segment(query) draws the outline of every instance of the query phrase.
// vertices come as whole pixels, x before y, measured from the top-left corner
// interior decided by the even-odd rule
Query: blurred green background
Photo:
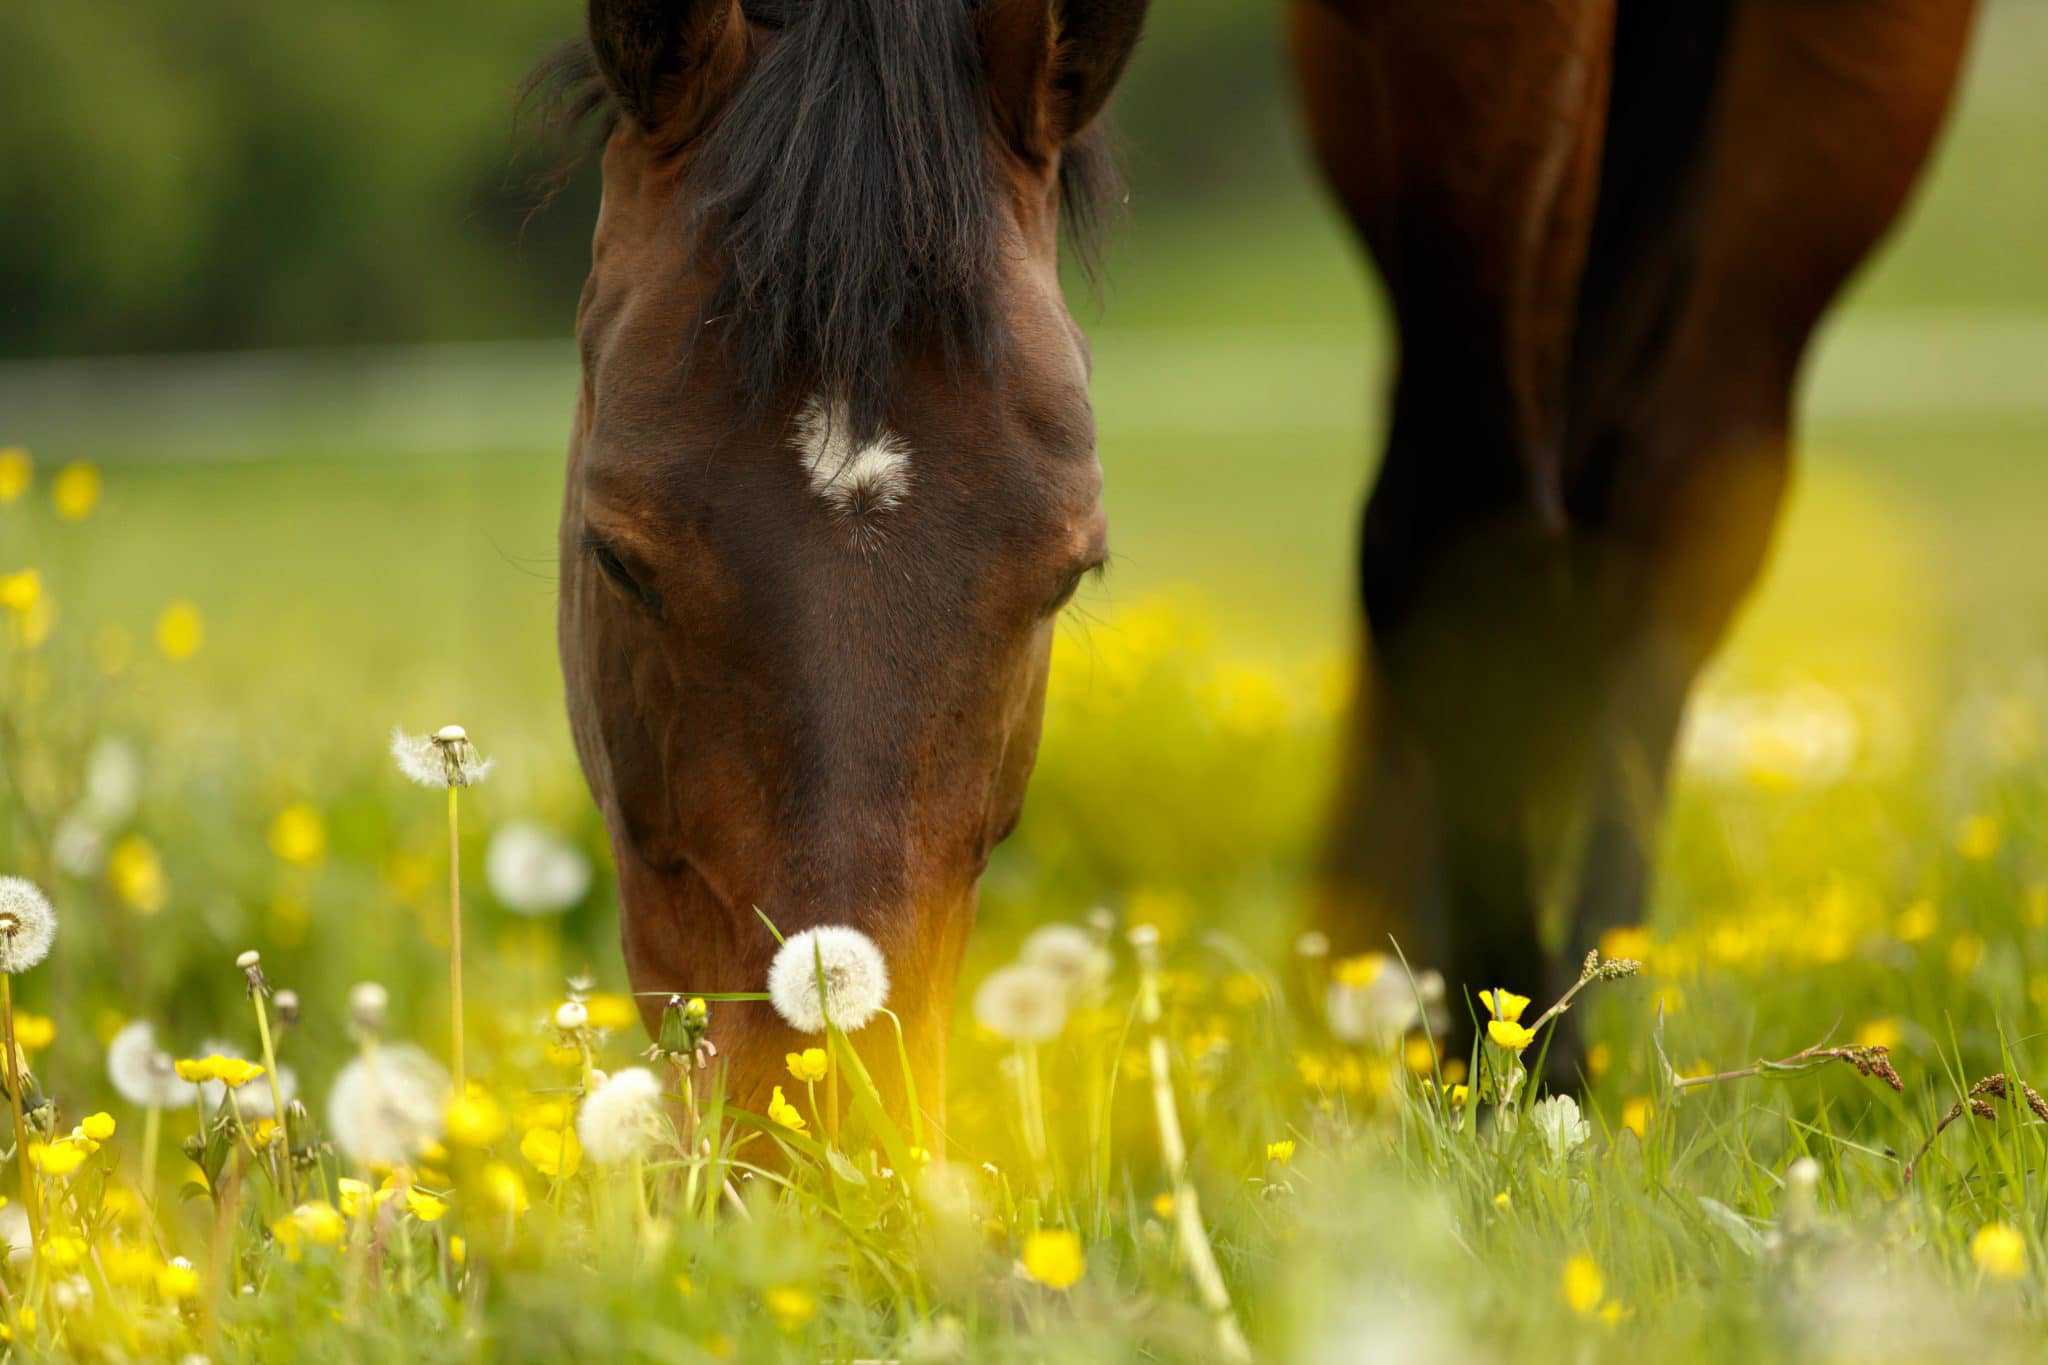
[[[494,6],[345,0],[309,12],[255,4],[25,5],[0,12],[0,443],[28,446],[42,468],[86,458],[112,474],[90,548],[53,543],[73,619],[126,621],[139,638],[171,597],[201,606],[208,644],[169,685],[243,711],[379,732],[392,721],[463,717],[478,734],[565,756],[552,642],[553,542],[560,465],[576,380],[568,334],[597,193],[588,170],[548,212],[528,217],[540,154],[512,123],[513,92],[529,63],[579,23],[577,5],[526,0]],[[1097,338],[1097,395],[1116,563],[1067,630],[1084,649],[1126,603],[1172,587],[1194,594],[1226,652],[1284,663],[1342,658],[1353,627],[1350,545],[1371,462],[1387,342],[1362,262],[1310,175],[1294,126],[1274,4],[1180,0],[1158,8],[1118,105],[1132,191],[1098,298],[1077,287],[1076,308]],[[1992,0],[1953,131],[1908,222],[1829,328],[1809,385],[1808,457],[1772,580],[1723,669],[1774,684],[1793,676],[1946,693],[2039,652],[2048,563],[2036,550],[2048,427],[2048,175],[2048,5]]]

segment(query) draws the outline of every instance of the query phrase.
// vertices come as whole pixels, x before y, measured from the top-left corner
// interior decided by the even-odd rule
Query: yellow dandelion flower
[[[1027,1236],[1022,1250],[1021,1263],[1025,1274],[1033,1280],[1054,1290],[1065,1291],[1080,1280],[1085,1272],[1086,1260],[1080,1240],[1073,1232],[1062,1229],[1040,1229]]]
[[[269,845],[274,854],[283,861],[303,866],[315,865],[324,858],[327,847],[327,832],[321,813],[315,806],[305,802],[296,802],[282,808],[273,819],[268,834]]]
[[[1527,1048],[1534,1041],[1534,1032],[1513,1021],[1494,1019],[1487,1024],[1488,1037],[1497,1046],[1518,1054]]]
[[[1984,1225],[1974,1235],[1970,1244],[1970,1253],[1975,1264],[1988,1276],[1999,1279],[2015,1279],[2025,1274],[2027,1263],[2027,1247],[2024,1235],[2012,1225],[2001,1221]]]
[[[1597,1312],[1605,1296],[1605,1284],[1603,1275],[1591,1257],[1579,1252],[1567,1260],[1562,1273],[1561,1292],[1566,1305],[1576,1314],[1589,1317]]]
[[[773,1089],[768,1109],[768,1117],[774,1122],[790,1130],[800,1132],[806,1128],[806,1123],[800,1112],[785,1099],[781,1086],[777,1085]]]
[[[1478,996],[1494,1020],[1511,1024],[1518,1023],[1531,1001],[1529,997],[1518,995],[1501,988],[1481,991]]]
[[[815,1296],[800,1286],[782,1285],[769,1288],[763,1294],[763,1303],[783,1331],[793,1333],[805,1326],[815,1314],[817,1306]]]
[[[463,1094],[450,1099],[444,1115],[446,1132],[449,1140],[460,1146],[486,1147],[503,1135],[508,1125],[503,1109],[489,1093],[476,1084],[470,1084]]]
[[[63,466],[52,479],[51,493],[53,508],[62,520],[80,521],[90,515],[100,500],[102,489],[101,474],[90,462],[78,461]]]
[[[1266,1160],[1277,1165],[1284,1165],[1290,1163],[1296,1151],[1295,1141],[1291,1139],[1282,1139],[1267,1143],[1265,1150]]]
[[[32,481],[33,463],[28,450],[19,446],[0,447],[0,506],[18,501],[27,491]]]
[[[786,1055],[787,1070],[796,1081],[804,1083],[814,1083],[825,1078],[828,1070],[828,1055],[823,1048],[809,1048],[799,1052],[792,1052]]]
[[[159,615],[155,627],[155,638],[160,652],[168,661],[179,662],[187,660],[197,653],[204,643],[204,624],[198,608],[188,601],[178,600],[167,605]]]

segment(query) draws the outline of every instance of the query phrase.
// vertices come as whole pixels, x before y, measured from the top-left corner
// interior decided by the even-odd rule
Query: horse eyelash
[[[649,612],[658,613],[660,608],[659,598],[641,583],[627,567],[622,557],[605,541],[594,535],[586,535],[583,540],[583,548],[597,564],[600,570],[612,584]]]

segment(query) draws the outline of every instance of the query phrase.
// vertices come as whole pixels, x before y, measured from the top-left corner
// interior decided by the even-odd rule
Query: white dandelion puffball
[[[130,1103],[142,1108],[176,1108],[193,1102],[195,1087],[177,1076],[174,1058],[158,1046],[154,1025],[138,1019],[119,1030],[107,1047],[107,1065],[110,1081],[118,1093]]]
[[[486,856],[486,878],[493,895],[508,911],[527,916],[555,915],[567,911],[583,899],[592,884],[591,861],[580,849],[549,829],[529,821],[513,821],[499,828],[491,837]]]
[[[1057,1037],[1067,1021],[1067,989],[1061,977],[1046,968],[1032,963],[1016,963],[998,970],[985,979],[977,991],[973,1003],[975,1018],[985,1029],[1009,1041],[1021,1043],[1042,1043]]]
[[[1329,984],[1326,1000],[1327,1021],[1332,1034],[1344,1042],[1389,1049],[1427,1016],[1433,1029],[1442,1032],[1444,983],[1440,973],[1428,970],[1417,974],[1411,983],[1408,973],[1393,963],[1384,963],[1365,985],[1357,985],[1335,978]]]
[[[1038,929],[1025,939],[1017,959],[1022,963],[1043,968],[1059,978],[1064,985],[1069,1004],[1077,1004],[1100,990],[1107,981],[1114,962],[1107,949],[1090,932],[1070,924],[1049,924]]]
[[[339,1150],[361,1166],[393,1166],[415,1161],[426,1144],[439,1139],[449,1090],[448,1074],[424,1051],[407,1043],[380,1047],[362,1054],[345,1066],[336,1078],[328,1101],[328,1130]]]
[[[104,865],[106,856],[106,837],[100,828],[83,814],[76,810],[62,819],[52,835],[51,857],[61,871],[84,881],[98,876]]]
[[[82,811],[103,828],[121,825],[133,816],[139,804],[143,776],[142,761],[133,744],[122,738],[110,736],[99,740],[88,757]]]
[[[236,1102],[244,1119],[276,1118],[270,1086],[270,1077],[266,1074],[241,1087],[236,1093]],[[213,1055],[248,1060],[246,1051],[232,1044],[214,1038],[203,1043],[194,1055],[204,1057]],[[289,1105],[298,1095],[296,1074],[293,1068],[280,1065],[277,1070],[276,1079],[284,1104]],[[207,1108],[214,1109],[221,1104],[226,1092],[223,1082],[210,1080],[199,1083]]]
[[[854,1032],[868,1024],[887,1001],[890,977],[880,948],[864,933],[848,926],[822,926],[790,935],[772,961],[768,977],[768,990],[773,1006],[784,1021],[799,1032],[822,1033],[828,1022],[846,1032]],[[821,1001],[819,974],[822,968],[824,994]]]
[[[660,1139],[663,1121],[660,1083],[651,1071],[636,1066],[613,1074],[585,1098],[577,1118],[576,1131],[584,1150],[599,1164],[618,1164],[642,1155]]]
[[[10,974],[19,974],[39,964],[49,954],[56,932],[56,914],[50,902],[40,889],[26,879],[0,876],[0,970]]]
[[[492,761],[481,757],[460,726],[447,726],[432,735],[409,735],[401,728],[394,728],[389,749],[401,773],[419,785],[431,788],[468,787],[483,781],[491,771]]]

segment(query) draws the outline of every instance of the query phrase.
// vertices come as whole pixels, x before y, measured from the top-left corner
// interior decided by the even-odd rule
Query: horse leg
[[[1292,10],[1294,52],[1315,149],[1331,184],[1373,254],[1394,309],[1402,347],[1385,458],[1364,519],[1359,567],[1367,624],[1350,751],[1324,877],[1321,918],[1339,950],[1386,949],[1390,934],[1412,958],[1447,970],[1456,989],[1535,985],[1542,964],[1528,819],[1554,775],[1574,768],[1582,690],[1558,638],[1578,628],[1565,596],[1572,560],[1557,476],[1573,315],[1593,213],[1614,9],[1612,0],[1470,0],[1450,6],[1400,0],[1336,0]]]
[[[1950,103],[1974,12],[1967,0],[1880,0],[1850,9],[1746,0],[1735,10],[1693,254],[1677,322],[1639,387],[1637,404],[1597,435],[1576,485],[1595,492],[1574,513],[1601,526],[1614,579],[1633,583],[1634,619],[1624,633],[1602,735],[1599,795],[1591,817],[1577,903],[1573,950],[1581,956],[1610,928],[1642,920],[1655,838],[1686,693],[1763,567],[1787,479],[1794,387],[1813,329],[1847,278],[1891,225],[1916,180]],[[1595,351],[1593,364],[1614,373],[1641,361]]]

